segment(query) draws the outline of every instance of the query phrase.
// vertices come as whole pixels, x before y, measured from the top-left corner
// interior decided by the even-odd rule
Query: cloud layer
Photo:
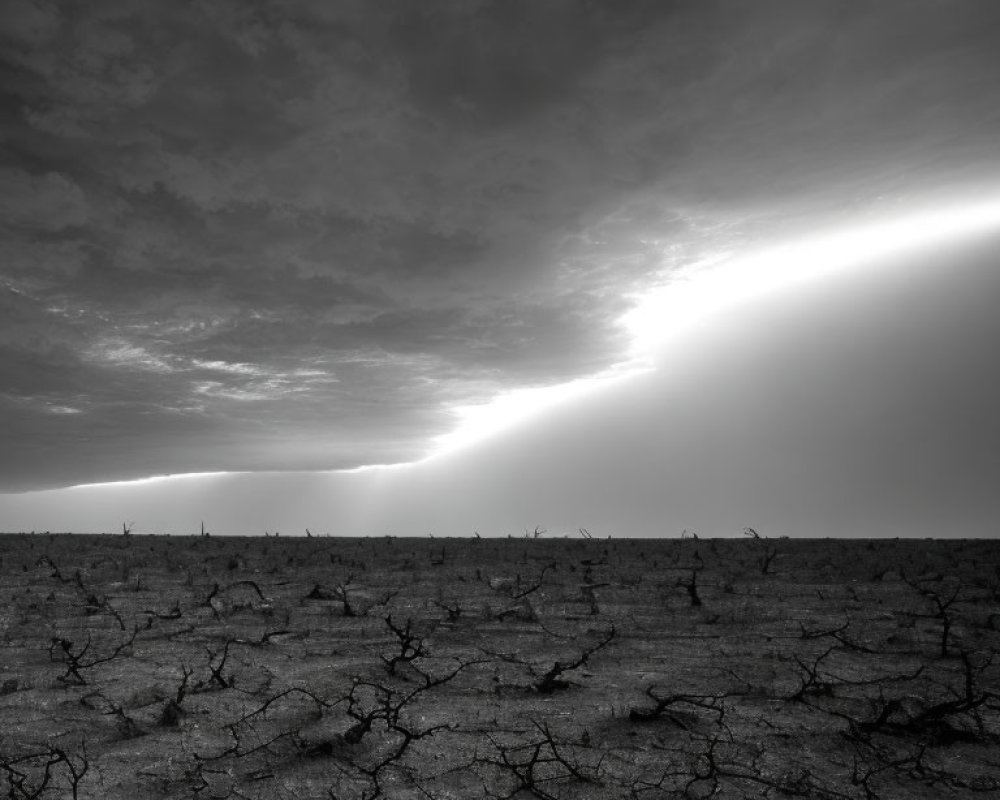
[[[514,388],[547,385],[601,372],[624,359],[629,344],[618,321],[635,295],[706,252],[730,248],[882,196],[893,198],[980,175],[1000,135],[1000,63],[992,45],[1000,10],[991,0],[945,4],[923,0],[862,6],[837,2],[437,2],[433,3],[199,2],[184,5],[108,0],[76,7],[42,0],[10,0],[1,12],[0,186],[0,488],[9,490],[190,471],[343,468],[416,459],[455,423],[451,410]]]

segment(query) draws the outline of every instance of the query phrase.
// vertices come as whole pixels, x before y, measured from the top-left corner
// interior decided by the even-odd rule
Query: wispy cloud
[[[212,371],[216,371],[238,375],[243,375],[258,376],[264,374],[264,370],[260,367],[255,365],[243,363],[231,363],[223,361],[207,361],[200,359],[193,359],[190,364],[195,368]]]
[[[163,373],[170,373],[176,370],[165,360],[149,352],[146,348],[118,339],[99,341],[95,346],[84,352],[84,357],[99,362],[103,362],[119,367]]]

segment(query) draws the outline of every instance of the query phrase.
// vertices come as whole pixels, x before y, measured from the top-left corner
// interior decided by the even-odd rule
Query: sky
[[[524,0],[444,2],[58,2],[7,0],[0,13],[0,530],[55,530],[195,533],[202,522],[218,533],[517,535],[541,525],[551,535],[738,535],[744,526],[790,536],[993,536],[1000,516],[999,317],[1000,281],[1000,105],[1000,6],[992,0],[763,0]]]

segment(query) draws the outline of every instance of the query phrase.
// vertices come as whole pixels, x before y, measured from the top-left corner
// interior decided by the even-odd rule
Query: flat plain
[[[730,798],[797,797],[866,800],[1000,796],[1000,542],[989,540],[620,539],[532,537],[501,539],[258,537],[9,534],[0,537],[0,796],[11,798],[542,798]]]

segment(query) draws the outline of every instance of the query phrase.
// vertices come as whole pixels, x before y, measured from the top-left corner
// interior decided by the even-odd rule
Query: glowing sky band
[[[675,271],[668,281],[645,292],[620,320],[632,340],[627,360],[600,374],[552,386],[504,392],[486,404],[452,408],[458,423],[452,431],[435,439],[432,452],[425,460],[447,455],[509,429],[543,411],[650,369],[650,357],[657,348],[686,326],[738,303],[809,282],[825,276],[838,274],[1000,229],[1000,198],[973,203],[958,204],[942,209],[914,212],[885,221],[868,223],[793,241],[745,255],[734,252],[718,252],[688,270]],[[86,486],[136,484],[190,477],[213,477],[227,473],[201,473],[92,484]],[[334,471],[341,473],[367,472],[410,466],[406,464],[384,464]]]
[[[688,325],[719,312],[735,304],[829,276],[979,235],[1000,228],[1000,199],[912,213],[891,220],[864,224],[797,240],[745,255],[721,252],[699,262],[704,266],[674,273],[668,281],[645,292],[620,321],[630,334],[631,344],[628,361],[594,377],[548,387],[519,390],[504,393],[485,405],[454,408],[459,423],[453,431],[437,439],[432,457],[450,453],[512,427],[543,410],[591,392],[600,387],[650,368],[649,358],[660,345]]]

